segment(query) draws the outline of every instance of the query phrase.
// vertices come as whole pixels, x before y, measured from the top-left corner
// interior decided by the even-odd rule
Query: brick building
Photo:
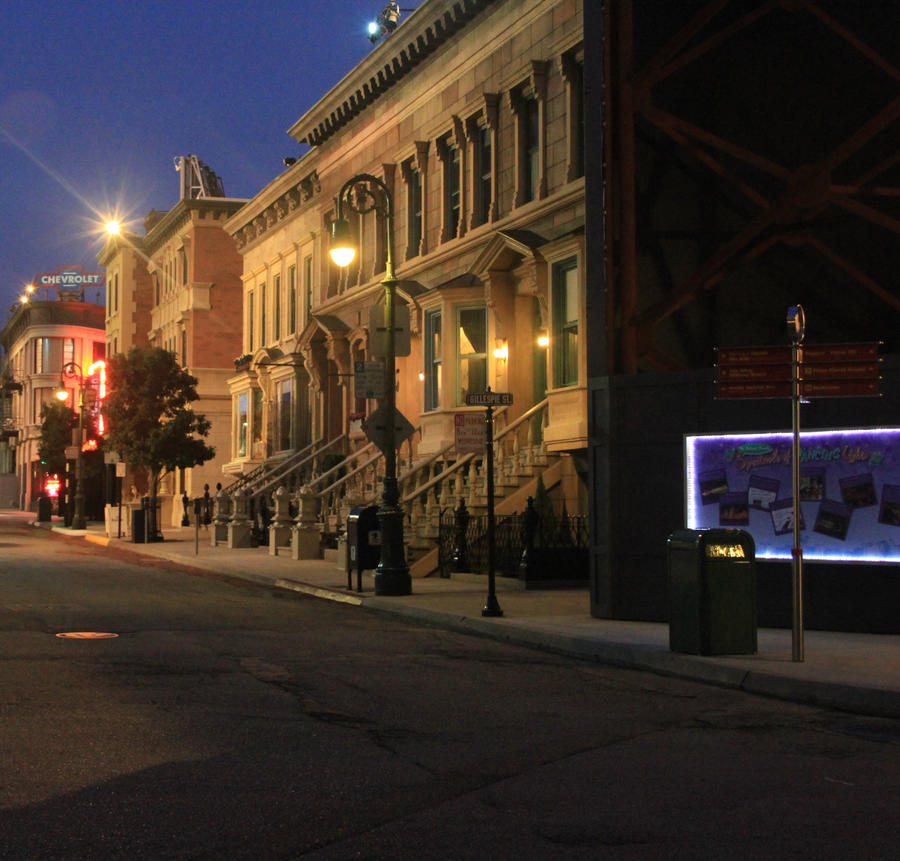
[[[197,378],[199,399],[191,407],[206,416],[212,425],[207,441],[216,448],[216,457],[202,465],[165,478],[161,492],[164,506],[163,523],[180,521],[181,507],[170,503],[174,495],[202,496],[207,483],[212,489],[221,478],[222,464],[228,461],[231,447],[231,400],[225,380],[234,372],[234,358],[241,352],[241,258],[230,235],[222,224],[242,207],[245,201],[225,197],[220,179],[192,155],[181,160],[181,200],[167,213],[153,211],[146,216],[144,236],[126,232],[110,238],[97,258],[107,271],[106,339],[109,354],[127,353],[130,347],[152,345],[172,352],[184,368]],[[140,494],[145,490],[138,477],[126,479],[126,497],[133,485]]]

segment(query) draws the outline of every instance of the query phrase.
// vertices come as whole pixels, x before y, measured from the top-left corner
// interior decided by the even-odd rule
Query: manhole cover
[[[59,638],[82,639],[101,639],[116,638],[120,635],[116,633],[106,632],[62,632],[55,635]]]

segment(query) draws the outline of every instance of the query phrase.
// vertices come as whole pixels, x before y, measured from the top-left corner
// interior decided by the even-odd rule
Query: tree
[[[127,464],[147,470],[151,511],[155,511],[160,480],[166,472],[196,466],[214,457],[216,451],[201,439],[209,434],[210,424],[202,414],[194,412],[188,405],[199,398],[196,389],[197,379],[179,366],[171,352],[155,347],[134,347],[126,355],[116,355],[109,360],[107,372],[108,390],[105,405],[108,429],[106,435],[107,445],[119,454]]]
[[[65,403],[55,400],[43,404],[40,412],[41,432],[38,448],[39,459],[46,473],[51,474],[64,475],[66,467],[65,449],[73,443],[72,429],[77,425],[75,411]]]

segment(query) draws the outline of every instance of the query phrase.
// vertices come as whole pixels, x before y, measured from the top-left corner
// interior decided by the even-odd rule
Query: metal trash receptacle
[[[145,527],[146,509],[134,507],[131,511],[131,543],[145,543]]]
[[[52,505],[53,501],[50,497],[44,496],[39,496],[37,502],[37,522],[51,522],[52,518]]]
[[[353,507],[347,519],[347,560],[348,588],[352,588],[349,576],[355,567],[361,576],[362,570],[374,570],[379,564],[381,557],[381,541],[380,524],[377,514],[377,506]]]
[[[677,652],[701,655],[754,654],[757,650],[757,626],[755,546],[752,536],[747,531],[736,529],[712,529],[694,530],[684,529],[674,531],[667,541],[669,600],[670,650]]]

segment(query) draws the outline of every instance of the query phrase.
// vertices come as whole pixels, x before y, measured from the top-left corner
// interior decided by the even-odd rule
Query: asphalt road
[[[900,732],[897,722],[822,711],[703,685],[579,661],[402,622],[354,607],[193,574],[25,526],[22,519],[2,517],[0,527],[0,851],[2,859],[212,858],[419,859],[897,858]],[[65,632],[116,633],[109,639],[59,638]]]

